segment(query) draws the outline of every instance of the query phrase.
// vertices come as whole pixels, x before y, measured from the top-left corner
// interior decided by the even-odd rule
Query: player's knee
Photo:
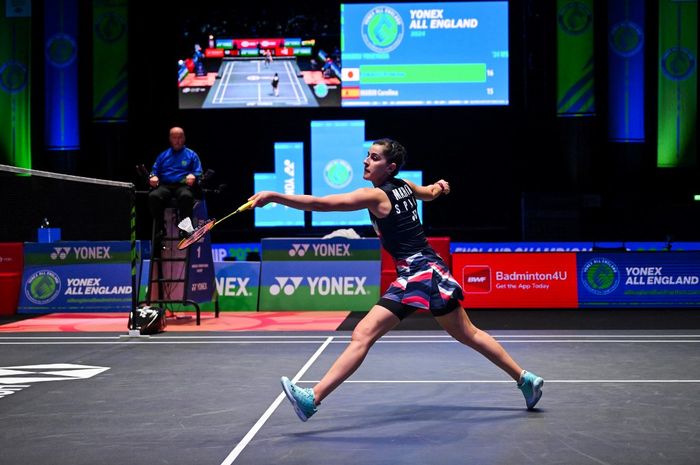
[[[351,341],[358,344],[367,345],[371,345],[374,341],[373,332],[367,327],[363,325],[358,325],[353,331],[351,338]]]

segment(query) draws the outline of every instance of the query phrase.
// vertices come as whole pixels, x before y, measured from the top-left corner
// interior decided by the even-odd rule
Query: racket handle
[[[246,210],[251,208],[254,202],[255,201],[251,200],[240,206],[236,211],[239,212]]]

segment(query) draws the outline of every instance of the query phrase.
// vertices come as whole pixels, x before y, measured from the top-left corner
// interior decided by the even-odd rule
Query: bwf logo
[[[466,293],[487,293],[491,292],[491,270],[489,266],[481,265],[468,265],[463,267],[462,273],[463,275],[463,288]]]
[[[308,250],[310,246],[309,244],[292,244],[292,248],[288,252],[290,256],[304,256]]]
[[[50,253],[50,258],[53,260],[59,259],[64,260],[67,256],[71,249],[70,247],[54,247],[54,252]]]
[[[277,295],[282,291],[287,295],[292,295],[298,288],[303,280],[303,277],[275,277],[276,284],[271,285],[269,291],[271,295]]]

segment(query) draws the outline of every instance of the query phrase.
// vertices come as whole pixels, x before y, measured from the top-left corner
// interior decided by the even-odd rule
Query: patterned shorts
[[[387,308],[402,319],[416,309],[429,309],[433,315],[439,316],[450,312],[459,305],[459,300],[463,299],[462,289],[440,257],[432,251],[422,251],[396,263],[398,277],[391,284],[378,303]]]

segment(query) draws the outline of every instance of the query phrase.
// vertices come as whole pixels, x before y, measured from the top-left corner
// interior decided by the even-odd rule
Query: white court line
[[[171,332],[154,336],[163,339],[319,339],[323,340],[331,335],[325,334],[290,335],[286,334],[276,335],[263,334],[257,335],[181,335]],[[599,338],[660,338],[700,338],[700,334],[658,334],[654,335],[632,334],[618,334],[596,335],[587,334],[581,335],[572,334],[564,335],[499,335],[491,334],[496,339],[515,338]],[[0,339],[7,339],[18,340],[27,339],[31,340],[40,339],[54,340],[59,339],[118,339],[122,334],[113,336],[0,336]],[[452,336],[441,334],[435,335],[385,335],[379,340],[394,339],[412,339],[418,341],[422,339],[440,339],[453,340]],[[335,335],[333,340],[337,343],[339,339],[350,339],[352,335]]]
[[[224,104],[224,100],[226,99],[226,94],[230,86],[231,79],[233,79],[235,63],[231,61],[231,70],[228,74],[226,80],[224,84],[224,89],[220,96],[219,104]]]
[[[255,340],[256,338],[249,340],[174,340],[174,337],[161,339],[157,338],[139,339],[115,339],[106,341],[92,340],[76,340],[68,339],[57,341],[50,341],[46,339],[60,339],[58,338],[49,338],[41,340],[27,339],[28,340],[18,338],[10,338],[0,341],[0,345],[89,345],[124,344],[128,345],[139,344],[175,345],[218,344],[314,344],[319,342],[310,338],[303,338],[296,340]],[[639,343],[643,344],[650,343],[661,344],[700,343],[699,339],[665,339],[661,340],[641,339],[602,339],[598,340],[584,339],[560,339],[556,340],[546,339],[541,340],[529,339],[527,340],[503,340],[499,342],[506,344],[519,344],[554,343],[563,344],[570,343],[603,344],[607,343],[620,344]],[[461,344],[455,340],[380,340],[374,344]],[[332,344],[347,344],[349,340],[332,340]]]
[[[512,380],[346,380],[343,384],[419,384],[508,384],[515,382]],[[631,383],[638,384],[645,383],[649,384],[656,383],[667,383],[671,384],[678,383],[700,383],[700,379],[608,379],[598,379],[588,380],[584,379],[574,380],[569,379],[555,380],[546,379],[544,384],[548,385],[554,383],[596,383],[600,384],[611,383]],[[300,380],[299,383],[311,383],[315,384],[319,382],[318,380]]]
[[[217,88],[215,93],[212,99],[212,103],[216,104],[220,93],[223,86],[223,79],[225,79],[227,75],[230,65],[231,64],[227,62],[223,67],[222,73],[222,77],[219,80]]]
[[[305,103],[309,103],[301,88],[300,88],[298,93],[297,88],[298,81],[296,77],[295,73],[292,72],[293,68],[288,61],[284,61],[284,67],[295,95],[296,101],[298,104]],[[303,99],[299,97],[299,92],[301,92]]]
[[[167,341],[155,339],[147,339],[145,340],[132,340],[110,341],[60,341],[56,342],[42,341],[30,342],[32,341],[21,341],[17,342],[1,341],[0,345],[4,346],[19,345],[35,345],[40,346],[63,345],[89,345],[122,344],[126,345],[145,344],[167,345],[172,344],[190,345],[195,344],[318,344],[318,341]]]
[[[229,465],[233,463],[238,456],[266,422],[279,405],[285,399],[285,393],[281,392],[275,400],[255,424],[222,462],[222,465]],[[310,367],[330,343],[334,338],[329,336],[326,340],[292,379],[292,383],[296,383]]]
[[[231,73],[229,71],[230,67],[230,63],[227,62],[223,68],[222,75],[218,81],[218,86],[216,91],[212,99],[212,104],[218,104],[221,100],[225,91],[225,83]]]
[[[158,335],[164,339],[315,339],[324,340],[330,335],[283,335],[279,336],[271,335],[242,335],[230,336],[226,335],[220,336],[181,336],[171,333],[167,335]],[[19,340],[26,339],[30,340],[39,339],[45,340],[66,339],[104,339],[113,340],[118,339],[123,335],[115,336],[0,336],[0,339],[14,339]]]
[[[306,83],[302,84],[303,76],[300,81],[300,79],[296,77],[296,73],[294,71],[294,67],[290,62],[290,65],[289,65],[292,70],[292,74],[294,75],[294,81],[295,83],[298,87],[301,94],[303,98],[303,102],[304,104],[308,104],[309,103],[309,99],[306,94],[305,90],[306,86]]]

